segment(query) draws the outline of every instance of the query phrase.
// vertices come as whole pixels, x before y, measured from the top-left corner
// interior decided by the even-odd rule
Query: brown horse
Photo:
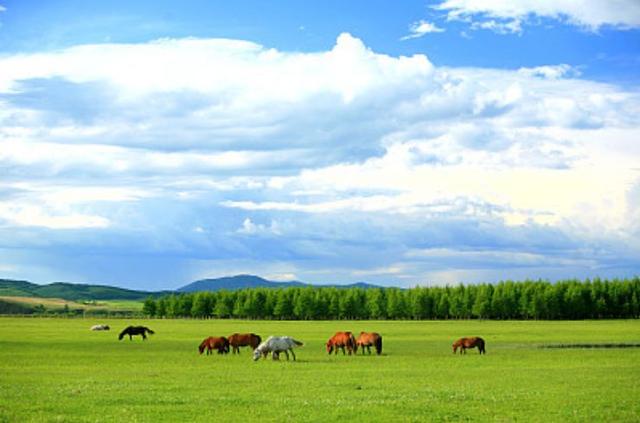
[[[335,354],[339,353],[338,352],[338,348],[342,349],[343,354],[345,354],[345,348],[346,346],[349,355],[356,351],[356,344],[355,339],[352,333],[348,331],[344,332],[337,332],[326,342],[326,348],[329,355],[335,350]]]
[[[466,348],[473,348],[477,347],[480,354],[486,354],[485,346],[485,342],[482,338],[478,337],[470,337],[468,338],[464,337],[459,339],[452,344],[453,350],[454,355],[460,346],[460,354],[466,354]]]
[[[362,349],[362,354],[364,354],[365,346],[369,354],[371,354],[371,346],[375,346],[376,352],[379,356],[382,352],[382,339],[381,335],[375,332],[369,333],[361,332],[359,336],[356,341],[356,352],[358,347]]]
[[[202,342],[199,346],[199,353],[202,354],[206,348],[207,352],[206,353],[207,355],[211,354],[214,349],[218,350],[218,354],[224,354],[229,353],[229,342],[227,338],[223,337],[208,337],[202,341]]]
[[[241,346],[250,346],[254,351],[261,342],[261,336],[252,333],[243,334],[235,333],[228,337],[229,344],[232,348],[233,353],[237,353],[239,354]]]

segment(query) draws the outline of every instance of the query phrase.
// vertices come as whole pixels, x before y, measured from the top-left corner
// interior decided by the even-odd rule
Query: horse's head
[[[328,354],[332,354],[331,353],[333,350],[333,346],[331,342],[329,340],[326,344],[326,349]]]
[[[224,337],[222,337],[223,346],[222,349],[224,353],[229,353],[230,351],[230,343],[228,339]]]
[[[258,348],[256,348],[253,352],[253,359],[254,361],[258,361],[259,360],[262,353],[260,349]]]

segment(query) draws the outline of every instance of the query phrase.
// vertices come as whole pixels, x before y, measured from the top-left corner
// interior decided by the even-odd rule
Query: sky
[[[104,284],[144,290],[175,289],[197,279],[252,273],[273,280],[299,280],[315,284],[366,282],[404,287],[530,279],[607,278],[640,276],[640,3],[636,0],[571,0],[299,1],[109,1],[0,1],[0,278]]]

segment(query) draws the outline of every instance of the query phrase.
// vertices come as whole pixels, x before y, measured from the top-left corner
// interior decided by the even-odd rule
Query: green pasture
[[[542,344],[640,343],[640,321],[630,321],[308,321],[51,319],[47,318],[0,318],[0,421],[90,421],[94,422],[131,421],[324,421],[596,421],[629,422],[640,421],[640,348],[543,349]],[[262,335],[290,335],[306,344],[297,351],[297,362],[263,360],[254,363],[247,348],[238,356],[198,355],[197,346],[204,337],[250,331]],[[337,330],[378,331],[384,338],[383,356],[327,356],[323,343]],[[487,355],[481,356],[473,349],[464,356],[452,354],[450,345],[456,337],[479,335],[486,339]],[[144,324],[157,332],[149,340],[117,341],[118,332],[128,324]],[[89,327],[102,322],[112,326],[111,332],[90,332]]]

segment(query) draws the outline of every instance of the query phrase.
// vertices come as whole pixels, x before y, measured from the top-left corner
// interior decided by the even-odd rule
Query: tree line
[[[566,280],[553,283],[546,281],[506,281],[494,284],[463,285],[439,287],[417,287],[409,289],[391,288],[360,288],[302,287],[277,289],[257,288],[229,291],[223,290],[169,295],[159,298],[148,298],[143,304],[143,313],[149,317],[172,318],[190,317],[198,318],[280,319],[284,320],[397,319],[541,319],[550,320],[616,318],[640,318],[640,277],[621,280]]]

